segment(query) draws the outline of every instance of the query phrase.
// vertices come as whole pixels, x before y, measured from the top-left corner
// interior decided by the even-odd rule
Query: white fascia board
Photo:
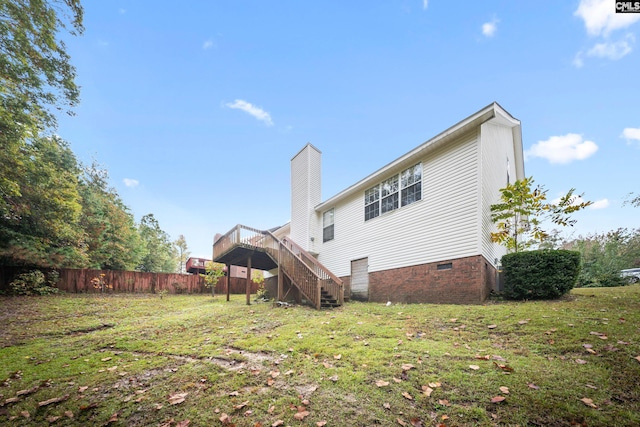
[[[363,191],[376,183],[389,171],[404,166],[408,167],[413,165],[413,162],[422,157],[428,152],[448,142],[458,136],[468,132],[474,128],[489,120],[499,117],[499,120],[505,125],[519,127],[520,122],[512,116],[497,103],[493,103],[466,118],[397,159],[337,194],[316,206],[315,210],[319,212],[323,211],[356,192]]]

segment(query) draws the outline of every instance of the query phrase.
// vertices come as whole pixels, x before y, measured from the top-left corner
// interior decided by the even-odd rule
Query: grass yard
[[[245,306],[243,295],[226,302],[222,296],[84,295],[0,299],[0,424],[11,426],[148,426],[482,426],[505,425],[534,426],[640,426],[640,284],[624,288],[575,289],[567,299],[550,302],[495,302],[471,306],[350,303],[336,310],[318,311],[305,307],[275,308],[270,302]]]

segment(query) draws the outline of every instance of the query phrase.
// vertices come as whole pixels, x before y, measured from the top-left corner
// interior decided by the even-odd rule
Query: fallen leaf
[[[334,359],[339,360],[343,357],[342,356],[341,354],[336,354],[338,355],[334,355]]]
[[[493,363],[503,371],[506,372],[513,372],[514,369],[508,366],[503,364],[499,364],[496,362]]]
[[[540,387],[534,384],[535,383],[530,383],[529,382],[528,387],[533,389],[538,390]]]
[[[284,423],[284,421],[282,420],[278,420],[273,423],[272,423],[271,427],[278,427],[283,425]]]
[[[30,413],[27,411],[21,411],[20,414],[22,417],[29,419],[30,417]]]
[[[113,358],[109,357],[105,357],[107,358],[102,358],[101,361],[105,362],[110,360]]]
[[[377,386],[380,387],[384,387],[389,385],[389,382],[382,380],[377,380],[376,383]]]
[[[469,368],[473,370],[478,370],[481,368],[477,365],[469,365]]]
[[[116,412],[115,413],[111,415],[111,416],[106,423],[107,424],[114,423],[118,421],[118,418],[119,414],[120,413]]]
[[[334,381],[332,382],[337,382],[339,378],[338,375],[334,375],[330,377],[329,376],[329,380]]]
[[[504,401],[506,398],[503,396],[496,396],[491,399],[491,403],[498,403]]]
[[[422,389],[424,393],[427,397],[431,397],[430,396],[434,390],[431,387],[427,386],[422,386]]]
[[[493,325],[488,325],[488,329],[494,329],[498,326],[495,324],[491,324]]]
[[[319,427],[324,427],[327,423],[327,421],[323,421],[325,420],[317,422],[316,421],[316,426]]]
[[[412,427],[424,427],[424,426],[421,419],[417,418],[412,418],[410,421]]]
[[[85,391],[90,387],[86,386],[81,386],[80,388],[79,386],[78,392],[82,393],[83,392]]]
[[[49,422],[51,424],[55,423],[55,422],[61,418],[60,416],[51,416],[47,418],[47,422]]]
[[[386,409],[390,410],[391,408],[390,404],[388,402],[384,402],[386,403],[383,403],[383,407]]]
[[[231,419],[228,414],[224,413],[221,413],[223,414],[219,417],[219,421],[223,423],[223,425],[225,424],[229,424],[231,421]]]
[[[438,399],[438,404],[445,406],[451,406],[450,402],[448,400],[444,399],[440,399],[439,401]]]
[[[517,322],[519,323],[517,324],[522,325],[526,324],[529,322],[526,320],[522,320]]]
[[[242,409],[249,404],[249,401],[245,401],[237,405],[235,405],[232,407],[236,410],[240,410]]]
[[[581,401],[587,406],[594,408],[596,408],[598,407],[594,404],[592,399],[586,398],[585,398],[578,399]]]
[[[229,396],[239,396],[239,392],[238,391],[234,391],[230,393],[229,392]]]
[[[184,402],[187,395],[188,395],[188,391],[183,393],[179,393],[171,395],[170,396],[168,400],[169,400],[170,405],[175,405]]]
[[[402,381],[402,380],[395,377],[392,377],[393,381],[397,383],[403,382]]]
[[[439,382],[432,382],[427,385],[432,388],[436,388],[441,387],[441,383]]]
[[[310,412],[305,410],[304,411],[298,412],[295,415],[294,413],[294,418],[297,420],[301,421],[310,414]]]
[[[190,420],[186,419],[188,420],[184,420],[177,423],[175,427],[188,427],[190,424]]]
[[[586,361],[582,359],[577,359],[574,361],[578,364],[587,364],[587,361]]]
[[[639,362],[640,362],[640,355],[633,358]]]
[[[411,364],[403,364],[402,366],[402,370],[405,371],[411,370],[411,369],[415,368],[415,366]]]
[[[475,355],[475,359],[482,360],[489,360],[490,358],[490,356],[488,355]]]
[[[67,418],[72,419],[74,418],[74,415],[72,411],[65,411],[64,414]]]
[[[42,407],[47,406],[51,404],[58,403],[67,400],[69,397],[69,395],[65,395],[65,396],[54,398],[44,401],[42,401],[38,403],[38,407]]]
[[[500,391],[505,394],[509,394],[509,388],[505,386],[503,386],[499,388]]]
[[[404,393],[403,391],[402,396],[405,398],[409,400],[413,400],[413,398],[409,393],[405,392]]]
[[[399,423],[397,424],[400,424],[402,426],[407,426],[408,424],[401,419],[399,418],[398,417],[396,421]]]

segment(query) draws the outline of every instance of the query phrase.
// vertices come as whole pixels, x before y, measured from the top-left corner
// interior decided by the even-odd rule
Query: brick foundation
[[[496,270],[485,258],[480,256],[469,257],[401,268],[369,273],[369,302],[416,303],[438,303],[467,304],[482,303],[495,287]],[[346,284],[350,282],[350,276],[342,277]],[[345,286],[345,297],[350,294]]]

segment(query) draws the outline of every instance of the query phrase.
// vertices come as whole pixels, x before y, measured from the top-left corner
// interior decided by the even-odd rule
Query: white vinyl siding
[[[316,231],[318,227],[318,217],[313,208],[321,202],[321,153],[309,143],[291,160],[291,211],[290,236],[295,242],[306,250],[314,251],[312,239],[316,240]]]
[[[515,168],[516,163],[515,158],[512,127],[505,126],[489,122],[483,124],[481,128],[481,150],[482,186],[481,190],[482,198],[481,227],[480,237],[482,253],[486,259],[493,263],[504,255],[506,251],[501,245],[491,242],[490,233],[496,230],[491,218],[490,206],[500,201],[500,189],[506,186],[508,176],[512,184],[517,178]]]
[[[335,206],[335,216],[341,220],[335,222],[335,239],[322,245],[318,259],[338,276],[349,276],[351,268],[350,261],[368,257],[369,272],[378,271],[468,256],[477,255],[478,215],[479,203],[477,130],[425,155],[419,163],[422,169],[421,182],[421,200],[366,221],[363,216],[365,203],[364,192],[355,193]],[[391,170],[380,182],[400,174],[408,165],[399,166],[397,170]]]

